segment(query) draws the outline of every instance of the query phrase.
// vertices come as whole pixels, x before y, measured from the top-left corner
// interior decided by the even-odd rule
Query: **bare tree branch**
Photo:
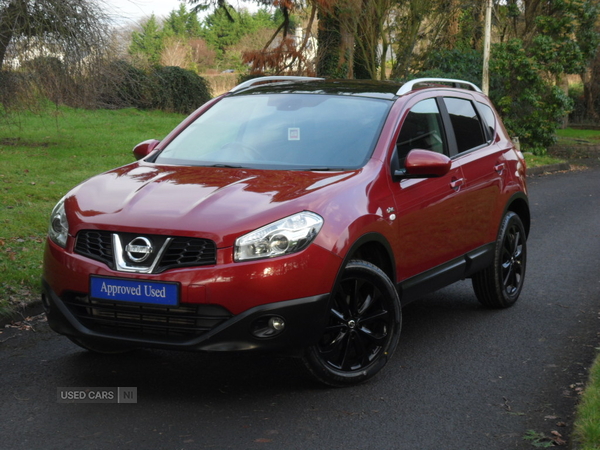
[[[93,53],[98,53],[105,45],[107,41],[108,19],[98,2],[90,0],[0,0],[0,69],[4,66],[9,58],[12,67],[19,67],[25,60],[43,56],[53,56],[68,64],[77,64]]]

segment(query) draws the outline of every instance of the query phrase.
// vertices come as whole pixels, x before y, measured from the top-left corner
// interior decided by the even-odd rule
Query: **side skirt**
[[[457,281],[467,278],[480,271],[490,266],[493,262],[495,243],[489,243],[470,252],[460,257],[438,266],[432,269],[398,283],[396,286],[403,306],[427,294],[452,284]]]

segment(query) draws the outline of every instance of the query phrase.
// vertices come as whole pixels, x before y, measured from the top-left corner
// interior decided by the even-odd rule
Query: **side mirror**
[[[404,163],[404,169],[394,171],[394,177],[401,179],[412,178],[431,178],[444,176],[449,172],[451,165],[451,160],[445,155],[433,151],[418,149],[413,149],[408,154]]]
[[[142,142],[134,147],[133,153],[137,161],[144,158],[150,154],[156,147],[159,143],[161,142],[155,139],[151,139]]]

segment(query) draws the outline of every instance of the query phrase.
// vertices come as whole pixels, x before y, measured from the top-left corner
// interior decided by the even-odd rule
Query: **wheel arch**
[[[507,213],[505,212],[511,211],[517,214],[521,220],[525,229],[527,237],[529,234],[531,222],[531,218],[528,200],[524,193],[518,193],[513,196],[510,200],[507,206],[503,215]]]
[[[396,279],[396,267],[392,249],[390,244],[385,237],[378,233],[371,232],[364,235],[357,239],[349,249],[340,267],[340,272],[338,278],[341,276],[344,268],[350,260],[357,259],[366,261],[376,266],[383,271],[394,284]]]

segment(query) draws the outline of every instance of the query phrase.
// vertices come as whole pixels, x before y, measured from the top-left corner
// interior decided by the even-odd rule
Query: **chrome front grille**
[[[121,265],[137,268],[146,273],[159,273],[174,268],[216,264],[216,244],[212,241],[207,239],[183,237],[172,237],[156,235],[143,235],[131,233],[113,233],[108,231],[88,230],[82,230],[77,235],[75,246],[75,253],[103,262],[113,270],[119,270]],[[141,236],[153,242],[156,248],[165,251],[155,251],[147,261],[140,263],[130,260],[125,250],[127,245]],[[115,242],[115,237],[118,243],[123,243],[120,254],[116,255]],[[123,263],[118,264],[117,259]]]

